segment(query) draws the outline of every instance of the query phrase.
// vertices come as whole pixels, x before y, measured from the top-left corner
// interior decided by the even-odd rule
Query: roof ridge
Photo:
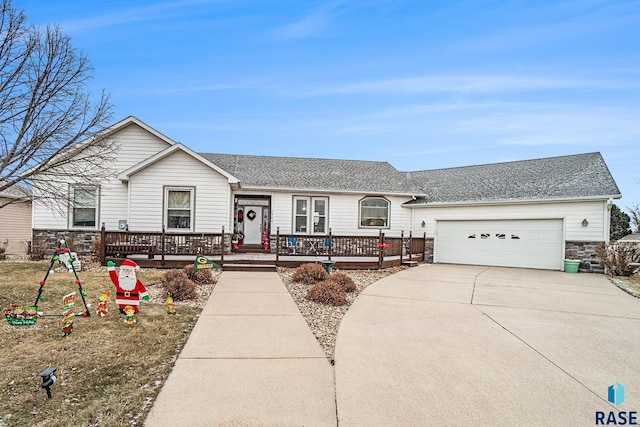
[[[286,156],[266,155],[239,154],[231,153],[207,153],[201,152],[200,155],[210,155],[214,156],[218,155],[231,157],[235,155],[236,159],[243,157],[260,158],[278,159],[301,160],[308,160],[331,161],[352,162],[367,163],[388,164],[399,172],[401,172],[387,161],[377,160],[346,159],[315,157]]]
[[[601,152],[597,151],[596,152],[592,152],[555,156],[543,157],[531,159],[527,159],[507,161],[478,164],[459,166],[446,167],[444,168],[428,169],[409,171],[402,171],[402,173],[408,174],[415,173],[428,172],[452,170],[456,169],[484,167],[510,164],[525,163],[530,163],[538,161],[555,159],[584,157],[592,155],[598,155],[602,158]]]

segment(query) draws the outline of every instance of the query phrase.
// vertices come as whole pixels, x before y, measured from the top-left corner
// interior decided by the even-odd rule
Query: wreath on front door
[[[255,211],[254,210],[250,210],[247,214],[247,218],[252,221],[256,218],[257,215]]]

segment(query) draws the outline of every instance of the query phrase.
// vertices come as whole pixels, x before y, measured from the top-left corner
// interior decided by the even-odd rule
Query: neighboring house
[[[0,209],[0,246],[4,247],[6,243],[5,253],[9,255],[23,255],[27,253],[31,239],[32,207],[30,191],[20,186],[15,185],[0,192],[0,207],[11,200],[11,203],[1,208]]]
[[[132,116],[106,129],[119,143],[117,159],[111,166],[114,178],[97,187],[68,185],[74,204],[63,215],[34,201],[34,246],[63,232],[75,238],[74,242],[90,242],[103,224],[108,231],[126,227],[133,231],[158,231],[165,227],[167,231],[216,232],[242,232],[245,245],[259,245],[266,227],[266,233],[326,235],[329,231],[336,235],[376,235],[381,231],[390,236],[412,233],[428,239],[427,258],[435,262],[460,263],[553,269],[562,270],[562,259],[579,257],[585,261],[583,268],[589,269],[589,260],[595,260],[594,244],[608,240],[610,200],[622,197],[601,155],[596,153],[447,169],[401,172],[386,162],[196,153],[184,145],[175,142]]]

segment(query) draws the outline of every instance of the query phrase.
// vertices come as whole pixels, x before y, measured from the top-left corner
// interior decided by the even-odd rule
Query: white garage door
[[[561,270],[563,255],[563,221],[559,219],[532,219],[530,220],[480,220],[458,221],[449,220],[437,221],[434,262],[445,263],[516,267]]]

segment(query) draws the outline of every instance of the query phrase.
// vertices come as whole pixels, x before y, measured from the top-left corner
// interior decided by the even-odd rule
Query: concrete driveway
[[[336,400],[339,426],[408,425],[595,425],[596,411],[640,411],[640,301],[615,287],[603,275],[573,274],[550,271],[436,264],[416,267],[383,279],[367,288],[348,311],[341,324],[335,354]],[[617,382],[626,386],[625,402],[617,407],[607,402],[607,388]]]

